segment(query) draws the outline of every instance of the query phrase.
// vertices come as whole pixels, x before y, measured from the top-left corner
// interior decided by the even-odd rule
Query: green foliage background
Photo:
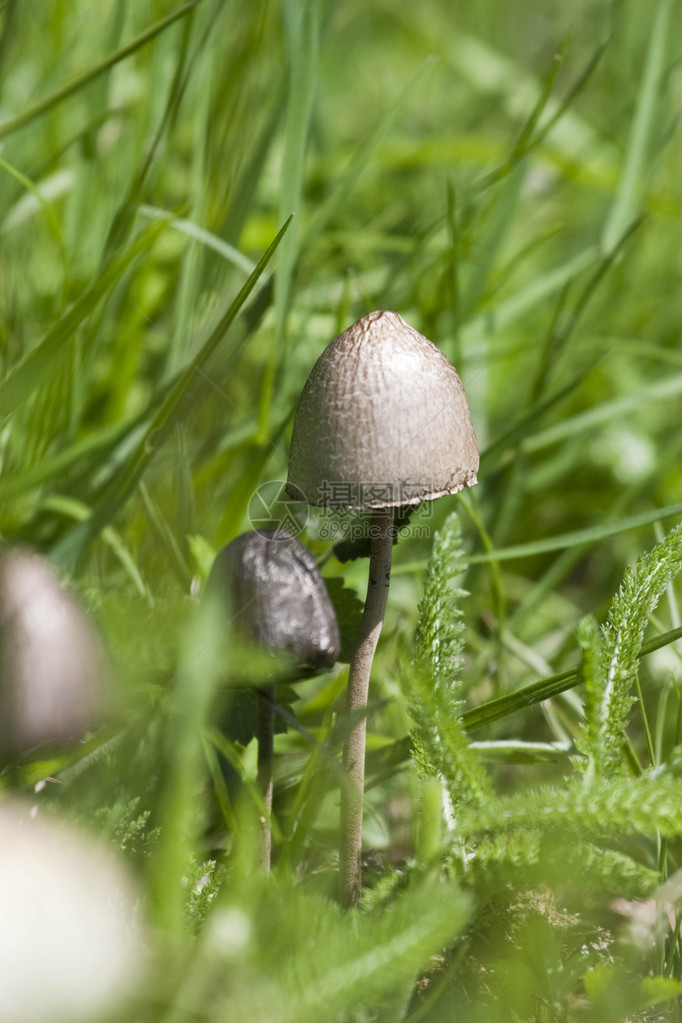
[[[139,878],[143,916],[152,934],[147,978],[121,1010],[121,1020],[573,1020],[677,1019],[680,975],[680,657],[679,520],[682,513],[682,348],[680,338],[680,5],[676,0],[402,4],[388,0],[202,0],[198,3],[9,1],[0,20],[0,538],[43,550],[87,606],[107,641],[119,692],[119,718],[70,752],[21,764],[21,785],[56,775],[40,799],[113,838]],[[281,700],[288,731],[276,736],[276,868],[268,881],[257,872],[255,749],[225,737],[225,690],[260,670],[196,620],[196,605],[216,550],[250,526],[249,506],[258,485],[286,478],[288,437],[298,395],[316,358],[340,329],[377,307],[397,310],[453,359],[467,390],[482,454],[479,487],[417,511],[396,547],[388,615],[374,671],[368,745],[366,902],[345,918],[333,902],[344,670],[301,683]],[[329,521],[311,514],[300,537],[322,560],[349,634],[366,584],[366,560],[341,564],[330,552]],[[650,932],[635,935],[638,901],[656,894]]]

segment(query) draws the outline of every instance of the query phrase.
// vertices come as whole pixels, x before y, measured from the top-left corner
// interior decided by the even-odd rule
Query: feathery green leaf
[[[466,594],[454,582],[465,568],[459,519],[453,512],[435,537],[421,600],[415,642],[416,654],[412,663],[403,667],[401,683],[409,703],[414,725],[412,735],[415,756],[424,771],[439,776],[445,785],[452,808],[484,801],[491,791],[490,782],[478,756],[472,749],[462,723],[462,701],[458,694],[460,683],[457,674],[462,665],[461,654],[464,630],[463,617],[457,602]]]
[[[634,701],[633,680],[638,670],[639,655],[649,619],[668,584],[682,566],[682,522],[648,553],[640,557],[634,570],[628,572],[622,585],[613,600],[606,624],[599,631],[595,621],[589,618],[582,622],[578,633],[584,656],[583,668],[586,691],[585,723],[580,748],[588,756],[587,769],[589,775],[605,777],[623,766],[621,760],[622,733],[627,725],[631,706]]]

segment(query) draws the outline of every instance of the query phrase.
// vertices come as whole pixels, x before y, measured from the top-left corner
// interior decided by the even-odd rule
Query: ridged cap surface
[[[301,396],[293,427],[287,492],[296,499],[305,499],[308,504],[353,508],[374,508],[416,504],[477,484],[479,451],[463,386],[454,366],[433,343],[411,327],[396,312],[374,311],[350,326],[329,345],[315,364]]]
[[[335,612],[313,556],[299,541],[285,533],[274,530],[262,530],[243,534],[232,541],[217,555],[207,583],[207,599],[218,596],[238,627],[250,638],[268,648],[288,653],[298,664],[313,667],[332,667],[340,653],[340,636]]]

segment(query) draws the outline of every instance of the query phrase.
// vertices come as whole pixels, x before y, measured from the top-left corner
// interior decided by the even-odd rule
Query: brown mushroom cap
[[[64,589],[48,563],[37,554],[24,550],[11,550],[0,557],[0,753],[12,757],[48,743],[62,743],[80,739],[85,731],[99,721],[106,704],[105,667],[102,649],[85,615],[71,595]]]
[[[433,343],[411,327],[396,312],[376,311],[365,316],[340,334],[319,357],[302,392],[293,428],[287,490],[292,497],[306,500],[308,504],[353,508],[376,508],[415,504],[455,492],[477,483],[479,451],[463,386],[454,366]]]
[[[323,668],[333,666],[340,652],[340,637],[335,612],[314,558],[306,548],[293,537],[279,530],[260,530],[243,534],[232,541],[218,553],[207,583],[207,600],[217,596],[236,626],[251,639],[267,648],[284,652],[300,665]]]

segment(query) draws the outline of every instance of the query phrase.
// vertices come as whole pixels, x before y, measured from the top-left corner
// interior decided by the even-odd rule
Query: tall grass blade
[[[255,265],[253,261],[247,257],[236,248],[206,229],[201,227],[189,219],[182,217],[176,217],[169,212],[147,204],[141,204],[136,211],[139,216],[155,220],[164,220],[168,226],[180,232],[190,239],[199,242],[217,253],[228,262],[247,275],[253,272]]]
[[[682,503],[673,505],[632,516],[617,521],[527,543],[505,548],[496,548],[490,551],[467,555],[467,564],[479,564],[497,561],[505,561],[534,556],[585,544],[591,544],[599,540],[656,522],[666,518],[682,514]],[[395,566],[394,574],[404,574],[426,569],[428,562],[420,561]]]
[[[523,449],[528,452],[535,452],[584,432],[593,430],[596,426],[620,417],[625,417],[636,409],[676,397],[682,393],[682,374],[674,374],[634,391],[624,397],[608,401],[604,401],[595,407],[567,418],[523,440]]]
[[[106,524],[115,516],[137,485],[153,456],[167,437],[177,419],[183,399],[211,356],[216,350],[272,258],[291,221],[291,216],[282,227],[235,298],[221,317],[199,352],[170,389],[158,410],[153,415],[137,448],[104,491],[89,520],[68,533],[57,545],[52,556],[60,563],[66,564],[78,558]]]
[[[431,57],[426,60],[417,73],[404,88],[342,172],[330,192],[310,218],[302,243],[302,248],[306,249],[320,235],[349,196],[363,172],[391,130],[398,117],[423,81],[436,64],[435,58]]]
[[[110,260],[104,267],[96,280],[50,329],[40,343],[14,367],[0,384],[0,420],[9,416],[41,385],[50,379],[68,354],[67,342],[85,319],[94,312],[102,299],[107,296],[126,271],[137,258],[149,250],[161,233],[164,225],[155,224],[130,245],[120,257]]]
[[[118,63],[135,52],[176,21],[188,15],[203,0],[190,0],[186,4],[157,22],[141,33],[127,44],[115,51],[95,66],[82,73],[66,85],[29,107],[20,114],[0,124],[0,140],[28,124],[71,96],[78,92]]]
[[[621,179],[602,234],[602,247],[608,254],[615,248],[637,215],[639,209],[641,188],[651,164],[651,151],[655,131],[659,124],[662,104],[660,100],[662,79],[667,70],[667,56],[670,38],[673,33],[674,3],[670,0],[658,0],[640,84]]]
[[[102,540],[112,551],[132,581],[139,594],[149,603],[153,603],[149,589],[145,584],[138,567],[130,551],[126,546],[120,534],[111,527],[106,527],[102,532]],[[48,497],[41,503],[41,507],[49,511],[72,518],[80,522],[86,521],[92,511],[81,502],[65,495],[54,494]]]
[[[304,189],[305,159],[317,82],[317,67],[319,43],[319,0],[303,0],[300,12],[295,11],[296,5],[290,0],[285,6],[294,9],[289,11],[290,21],[295,22],[290,31],[290,79],[284,130],[284,147],[279,206],[279,218],[281,223],[292,211],[299,212]],[[290,302],[291,288],[298,247],[298,229],[296,224],[283,243],[274,278],[276,330],[278,346],[284,342],[286,319]]]
[[[504,718],[509,715],[553,697],[582,683],[583,679],[581,666],[577,666],[528,685],[464,712],[462,719],[467,731],[473,731]],[[674,642],[682,637],[682,627],[668,631],[642,645],[640,655],[645,656]]]

